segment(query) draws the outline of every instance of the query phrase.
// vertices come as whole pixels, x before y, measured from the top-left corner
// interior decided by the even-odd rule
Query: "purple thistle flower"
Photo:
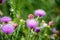
[[[46,12],[44,10],[40,9],[37,10],[36,9],[34,13],[35,15],[36,16],[42,17],[45,16]]]
[[[1,22],[8,22],[12,20],[10,17],[5,16],[1,18]]]
[[[38,23],[35,19],[28,19],[26,24],[27,24],[28,27],[32,29],[33,28],[37,27]]]
[[[0,0],[0,3],[3,3],[7,0]]]
[[[10,34],[14,32],[14,28],[12,24],[8,24],[4,26],[2,26],[2,32],[7,33],[5,34]]]
[[[38,27],[36,27],[35,30],[35,32],[38,32],[36,33],[40,32],[40,28]]]

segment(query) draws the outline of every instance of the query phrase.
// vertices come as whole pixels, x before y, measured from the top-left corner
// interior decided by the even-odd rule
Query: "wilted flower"
[[[40,9],[37,10],[36,9],[34,13],[35,15],[36,16],[42,17],[45,16],[46,12],[44,10]]]
[[[36,33],[40,32],[40,28],[38,27],[36,27],[35,30],[35,32],[38,32]]]
[[[7,0],[0,0],[0,3],[3,3]]]
[[[58,30],[56,30],[55,35],[56,33],[59,37],[60,35],[60,31]]]
[[[51,35],[50,37],[51,39],[55,39],[54,35]]]
[[[10,34],[14,32],[14,28],[12,24],[8,24],[2,27],[2,32],[7,33],[5,34]]]
[[[44,20],[42,20],[41,24],[41,28],[47,27],[47,22],[46,24]]]
[[[13,24],[15,29],[16,28],[18,27],[18,23],[15,23]]]
[[[12,20],[10,17],[5,16],[1,18],[1,22],[8,22]]]
[[[52,22],[51,20],[49,23],[50,26],[53,26],[54,24],[53,20]]]
[[[29,19],[33,19],[35,17],[31,14],[29,14],[28,17]]]
[[[55,34],[60,35],[59,30],[58,30],[55,28],[52,29],[52,30]]]
[[[35,19],[28,19],[26,23],[28,27],[32,29],[33,28],[37,27],[38,23]]]

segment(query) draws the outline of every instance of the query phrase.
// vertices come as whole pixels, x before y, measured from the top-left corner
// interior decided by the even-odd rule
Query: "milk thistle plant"
[[[46,22],[46,20],[48,20],[48,19],[44,20],[45,17],[47,16],[47,13],[46,10],[43,9],[43,7],[41,9],[36,9],[37,10],[33,9],[32,5],[31,5],[31,3],[30,3],[31,1],[29,1],[27,0],[26,2],[28,2],[28,4],[29,6],[28,7],[24,7],[27,3],[24,2],[21,2],[21,0],[9,0],[9,1],[8,0],[0,0],[0,4],[4,5],[2,3],[5,3],[7,1],[7,4],[10,4],[8,5],[10,8],[9,9],[10,16],[6,16],[6,15],[4,15],[4,12],[2,17],[0,17],[0,40],[60,40],[60,30],[56,29],[56,27],[54,27],[55,26],[55,21],[54,20],[50,20],[50,21]],[[29,13],[32,12],[31,14],[26,14],[28,16],[26,17],[27,19],[24,19],[25,17],[23,18],[23,17],[21,17],[21,13],[23,13],[23,15],[25,15],[24,12],[29,9]],[[23,10],[23,12],[21,10]],[[26,13],[28,13],[28,11]],[[23,6],[23,9],[22,6]],[[30,9],[31,6],[31,9]],[[21,3],[23,3],[21,4]],[[34,13],[32,14],[32,13]],[[34,3],[33,4],[34,4]],[[38,6],[37,6],[38,7]],[[25,9],[24,8],[25,8]],[[24,9],[24,10],[23,10]],[[32,9],[32,10],[31,10]],[[12,15],[12,16],[11,16]]]
[[[14,35],[16,37],[16,40],[18,39],[21,39],[22,38],[22,35],[25,40],[28,40],[29,39],[29,40],[43,40],[43,37],[42,36],[44,36],[45,37],[46,36],[47,37],[47,40],[49,39],[52,39],[55,40],[55,36],[52,35],[48,35],[48,33],[46,33],[48,29],[51,30],[52,28],[48,28],[48,26],[52,26],[53,24],[52,21],[49,22],[49,24],[46,24],[45,21],[42,21],[42,25],[41,26],[38,26],[40,24],[38,20],[36,20],[37,18],[34,18],[34,16],[31,14],[28,15],[28,19],[27,20],[22,20],[20,19],[21,21],[20,22],[19,25],[18,25],[18,23],[15,22],[15,24],[10,17],[5,16],[0,19],[1,20],[2,24],[1,23],[2,27],[1,28],[2,33],[7,34],[5,36],[7,35],[7,37],[12,36],[12,40],[14,39],[15,40]],[[35,9],[34,15],[37,15],[37,17],[39,16],[40,17],[46,16],[46,12],[43,10],[40,9],[36,11]],[[52,32],[54,31],[55,34],[58,34],[56,33],[56,30],[54,31],[54,28]],[[17,38],[17,36],[19,35],[19,37],[21,37],[21,38]],[[3,37],[3,39],[6,39]],[[11,37],[7,39],[10,39]],[[21,23],[23,22],[24,24]],[[26,30],[25,28],[27,28]],[[25,24],[25,23],[27,23]],[[25,26],[25,25],[27,25]],[[17,27],[17,26],[19,26]],[[43,26],[45,26],[43,27]],[[37,14],[38,14],[38,15]],[[27,27],[26,27],[27,26]],[[11,35],[10,35],[11,34]],[[13,35],[13,36],[12,35]],[[29,39],[30,38],[30,39]]]

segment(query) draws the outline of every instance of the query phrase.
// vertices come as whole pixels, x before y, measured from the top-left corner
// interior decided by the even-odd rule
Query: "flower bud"
[[[38,32],[36,33],[40,32],[40,28],[38,27],[36,27],[35,30],[35,32]]]
[[[49,23],[49,26],[53,26],[54,24],[53,20],[52,22],[51,20]]]
[[[33,19],[35,17],[31,14],[29,14],[28,17],[29,19]]]

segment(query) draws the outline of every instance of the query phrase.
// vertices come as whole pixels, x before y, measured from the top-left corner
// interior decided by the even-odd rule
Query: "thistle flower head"
[[[1,18],[1,22],[8,22],[12,20],[10,17],[5,16]]]
[[[34,13],[35,15],[36,16],[42,17],[45,16],[46,12],[44,10],[40,9],[37,10],[36,9]]]
[[[28,19],[26,23],[28,27],[32,29],[33,28],[37,27],[38,23],[35,19]]]
[[[7,0],[0,0],[0,3],[3,3]]]
[[[7,24],[3,26],[2,27],[2,32],[7,33],[5,34],[10,34],[14,32],[14,28],[12,24]]]

